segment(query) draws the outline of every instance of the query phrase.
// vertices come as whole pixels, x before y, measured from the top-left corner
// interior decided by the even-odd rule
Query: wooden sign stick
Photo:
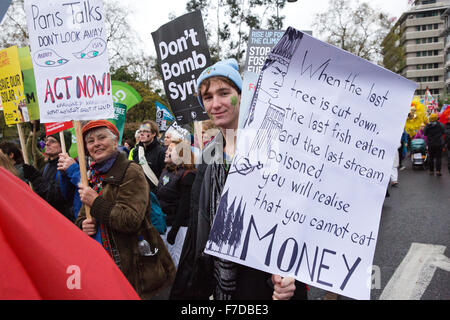
[[[84,186],[88,186],[87,172],[86,167],[86,162],[84,148],[84,143],[82,135],[81,125],[80,121],[75,120],[74,122],[74,126],[76,135],[78,158],[80,170],[80,174],[81,182]],[[86,205],[85,204],[86,217],[87,219],[91,219],[90,211],[90,207]]]
[[[202,130],[203,123],[199,121],[194,121],[194,129],[195,135],[196,135],[200,150],[204,149],[203,148],[203,145]]]
[[[17,128],[19,136],[20,144],[21,144],[22,154],[24,159],[24,163],[28,165],[29,163],[28,153],[27,153],[25,140],[21,123],[17,123]],[[31,182],[28,182],[29,185],[32,190],[33,190],[33,188]]]
[[[28,155],[26,151],[26,145],[25,140],[21,123],[17,123],[17,128],[22,151],[23,156],[25,164],[29,164],[29,160]]]
[[[66,146],[64,138],[64,131],[60,131],[59,133],[60,141],[62,152],[63,153],[67,153]]]

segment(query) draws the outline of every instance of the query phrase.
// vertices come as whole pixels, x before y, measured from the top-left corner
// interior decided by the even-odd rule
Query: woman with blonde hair
[[[166,232],[162,237],[177,267],[186,234],[189,221],[190,196],[193,182],[195,178],[196,172],[194,161],[194,155],[191,150],[189,142],[185,140],[177,140],[170,143],[166,151],[165,160],[166,166],[163,171],[159,180],[157,193],[157,197],[163,211],[166,215],[166,222],[167,228]]]

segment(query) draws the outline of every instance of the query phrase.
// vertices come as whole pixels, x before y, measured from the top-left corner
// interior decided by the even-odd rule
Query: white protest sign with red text
[[[91,120],[112,118],[114,114],[106,39],[105,16],[101,0],[68,1],[64,0],[26,0],[24,7],[26,12],[32,58],[35,73],[37,92],[40,110],[40,119],[41,123],[52,122],[62,122],[70,120]]]

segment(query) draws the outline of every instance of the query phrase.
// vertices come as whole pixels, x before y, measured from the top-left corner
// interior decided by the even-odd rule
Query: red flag
[[[124,299],[139,299],[139,297],[120,270],[99,243],[85,234],[78,228],[32,191],[26,184],[0,166],[0,299],[56,299],[60,300],[73,299],[103,299],[107,300]]]

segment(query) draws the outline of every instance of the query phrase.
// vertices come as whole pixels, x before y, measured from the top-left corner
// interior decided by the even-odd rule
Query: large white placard
[[[398,75],[294,29],[289,28],[278,44],[271,51],[260,75],[249,115],[239,135],[238,144],[218,208],[205,252],[226,259],[275,274],[294,277],[301,281],[326,290],[357,299],[369,299],[373,258],[376,245],[381,211],[393,163],[416,84]]]
[[[102,1],[98,0],[71,1],[65,0],[26,0],[25,5],[32,57],[35,75],[41,122],[58,122],[72,120],[88,120],[113,118],[114,114],[106,39],[105,18]]]

